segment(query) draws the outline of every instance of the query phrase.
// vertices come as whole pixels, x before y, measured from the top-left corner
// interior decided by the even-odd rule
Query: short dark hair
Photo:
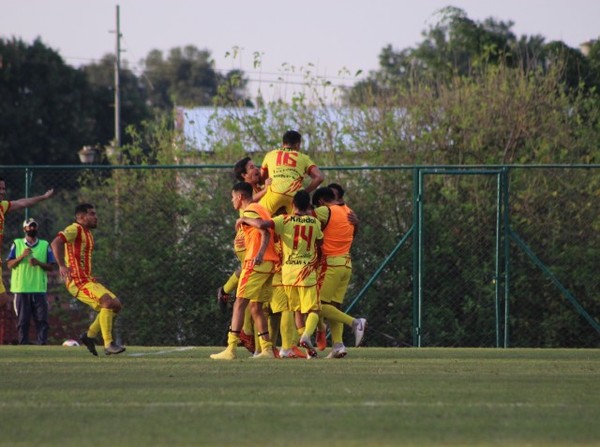
[[[309,207],[310,205],[310,197],[309,193],[304,190],[299,190],[295,195],[293,199],[293,204],[297,210],[305,212]]]
[[[238,182],[233,186],[232,191],[236,192],[240,192],[242,196],[246,199],[251,199],[253,194],[253,190],[252,185],[246,182]]]
[[[343,198],[345,192],[341,185],[340,185],[336,183],[331,183],[327,186],[330,188],[336,191],[337,192],[337,196],[339,199]]]
[[[312,202],[313,206],[317,207],[320,206],[320,200],[324,200],[327,204],[335,200],[334,191],[329,187],[320,187],[313,193]]]
[[[302,137],[300,133],[294,130],[288,130],[283,134],[282,143],[285,145],[294,145],[301,142]]]
[[[234,173],[235,179],[241,182],[244,181],[242,175],[246,173],[247,172],[246,167],[248,163],[252,159],[249,157],[245,157],[234,164]]]
[[[80,203],[82,204],[78,204],[75,209],[75,214],[76,216],[80,214],[87,214],[87,213],[89,209],[93,209],[95,208],[94,205],[93,205],[89,203]]]

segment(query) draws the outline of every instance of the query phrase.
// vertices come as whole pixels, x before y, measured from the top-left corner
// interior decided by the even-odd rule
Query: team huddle
[[[241,344],[253,354],[253,358],[317,358],[317,351],[326,349],[327,324],[331,335],[332,349],[327,358],[343,358],[347,353],[342,337],[344,324],[350,326],[355,336],[355,346],[359,346],[366,330],[366,319],[349,316],[340,310],[350,278],[352,268],[350,249],[358,224],[358,218],[343,201],[344,191],[340,185],[334,184],[319,188],[325,177],[307,154],[300,153],[301,135],[295,131],[287,131],[283,136],[282,147],[267,153],[259,170],[248,156],[235,164],[234,172],[239,183],[235,184],[231,193],[233,207],[241,213],[236,223],[235,251],[242,265],[217,292],[217,299],[224,308],[231,294],[236,291],[226,349],[219,353],[210,355],[211,359],[232,360],[237,358],[237,347]],[[305,174],[310,177],[310,184],[302,190]],[[273,347],[280,335],[281,349]]]
[[[236,163],[234,173],[238,181],[230,192],[233,207],[241,213],[236,225],[234,249],[241,265],[217,292],[218,302],[224,311],[234,291],[235,297],[226,349],[209,357],[213,359],[231,360],[237,358],[237,347],[241,344],[253,354],[253,358],[317,358],[317,349],[323,350],[327,347],[326,332],[329,327],[332,346],[327,358],[343,358],[347,353],[342,337],[344,325],[350,326],[355,336],[355,346],[359,346],[366,330],[366,319],[349,316],[340,310],[349,283],[352,270],[350,250],[358,224],[357,215],[344,203],[342,186],[335,184],[319,188],[325,177],[307,154],[300,153],[301,135],[295,131],[288,131],[283,135],[282,147],[266,154],[260,169],[247,157]],[[15,303],[38,299],[46,302],[46,271],[52,270],[52,263],[58,263],[60,274],[70,294],[98,313],[80,339],[92,355],[97,356],[96,337],[101,334],[106,355],[124,353],[125,347],[114,342],[112,332],[114,318],[122,307],[119,298],[92,276],[92,258],[94,239],[91,230],[97,227],[97,215],[93,204],[81,203],[75,209],[75,221],[57,234],[50,245],[37,239],[37,221],[28,218],[22,226],[27,237],[13,244],[8,265],[13,271],[12,291],[16,294]],[[44,195],[12,201],[4,200],[6,187],[4,179],[0,178],[0,246],[1,250],[5,213],[29,207],[53,196],[53,190],[47,191]],[[0,305],[12,300],[0,279]],[[14,278],[33,278],[34,290],[23,280]],[[302,190],[305,175],[310,178],[309,184]],[[273,347],[281,337],[281,349]],[[24,311],[24,320],[29,320],[29,314]]]

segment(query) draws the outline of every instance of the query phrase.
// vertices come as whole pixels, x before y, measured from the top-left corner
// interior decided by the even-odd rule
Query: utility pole
[[[118,152],[121,146],[120,113],[120,55],[121,51],[120,44],[121,35],[120,30],[120,20],[119,5],[116,5],[116,38],[115,61],[114,74],[115,72],[115,90],[114,95],[115,117],[115,133],[114,142],[115,148]]]

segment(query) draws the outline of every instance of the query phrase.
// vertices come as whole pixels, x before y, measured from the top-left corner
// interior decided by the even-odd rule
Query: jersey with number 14
[[[283,250],[282,257],[282,285],[287,286],[314,286],[317,282],[317,254],[316,241],[323,238],[320,222],[313,216],[281,215],[273,218],[274,232],[280,236]]]
[[[315,164],[308,155],[300,152],[282,148],[268,152],[265,157],[261,166],[261,171],[264,178],[269,177],[272,179],[272,183],[268,186],[270,192],[287,195],[293,197],[296,191],[301,190],[304,177]]]

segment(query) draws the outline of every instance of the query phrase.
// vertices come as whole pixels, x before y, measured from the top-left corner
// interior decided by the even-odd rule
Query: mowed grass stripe
[[[600,379],[600,350],[352,348],[347,358],[338,360],[253,360],[246,356],[231,362],[210,360],[208,356],[220,347],[127,347],[131,356],[91,357],[84,348],[1,346],[0,351],[0,446],[43,446],[199,445],[372,446],[399,445],[600,445],[600,401],[597,390]]]

